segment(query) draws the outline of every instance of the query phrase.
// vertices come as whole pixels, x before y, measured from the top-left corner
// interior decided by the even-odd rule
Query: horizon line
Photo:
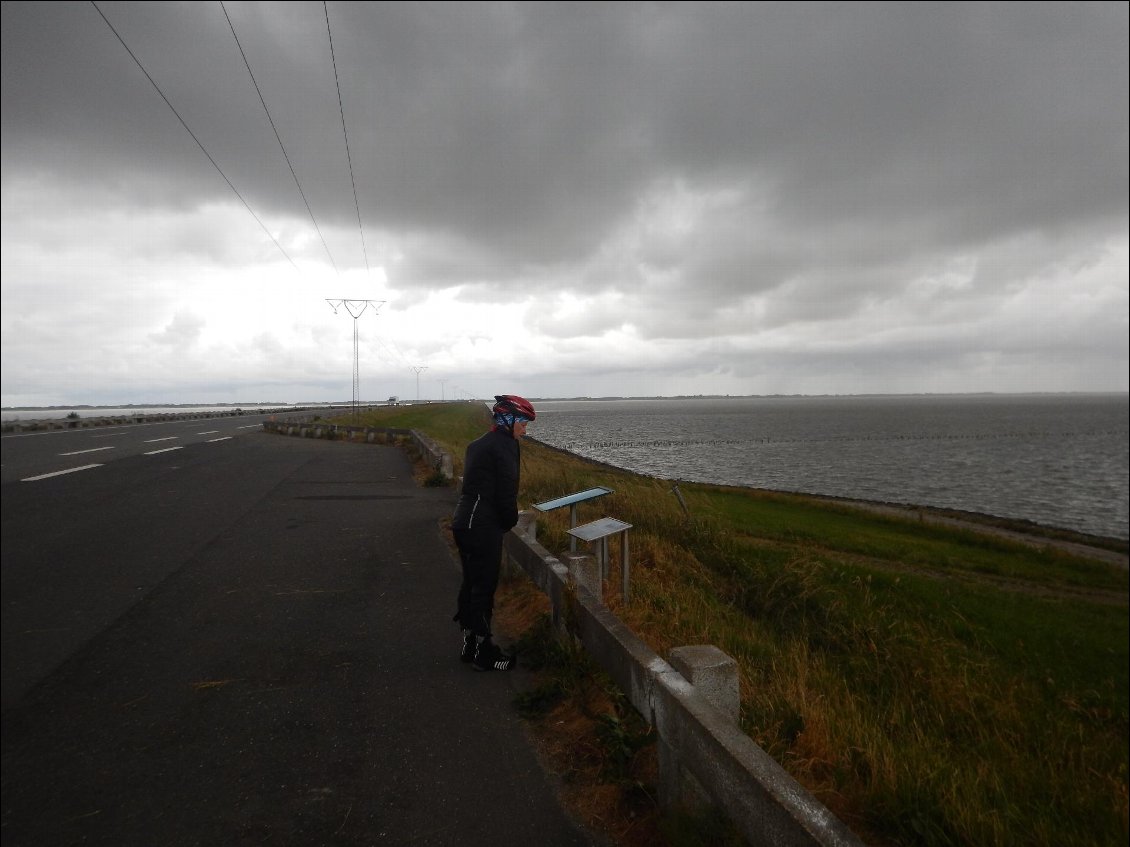
[[[729,394],[609,395],[532,396],[528,399],[544,402],[567,401],[718,399],[766,399],[789,398],[870,397],[1051,396],[1098,395],[1125,395],[1130,393],[1128,389],[1102,390],[1088,390],[908,392],[810,393]],[[174,402],[82,403],[27,406],[1,406],[1,411],[28,411],[62,409],[85,409],[160,407],[174,408],[178,407],[309,406],[352,405],[353,400],[310,401]],[[400,400],[399,405],[469,402],[490,399],[483,397],[470,400],[450,399]],[[375,406],[389,405],[388,399],[381,400],[358,401],[358,405]]]

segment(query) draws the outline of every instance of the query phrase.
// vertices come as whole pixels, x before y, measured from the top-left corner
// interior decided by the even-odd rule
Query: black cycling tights
[[[458,596],[458,608],[455,618],[464,629],[471,629],[477,636],[490,637],[494,595],[498,584],[504,533],[494,528],[454,529],[453,534],[460,553],[463,577]]]

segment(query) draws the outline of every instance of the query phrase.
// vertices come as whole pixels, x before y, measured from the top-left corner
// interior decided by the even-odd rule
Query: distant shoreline
[[[809,399],[951,397],[999,397],[1130,396],[1130,392],[1123,390],[1107,391],[1080,391],[976,392],[934,392],[819,394],[725,394],[598,396],[530,397],[531,402],[598,402],[644,400],[731,400],[754,399]],[[44,411],[157,408],[201,408],[307,407],[353,405],[351,400],[336,401],[307,401],[285,402],[262,401],[248,402],[153,403],[91,404],[60,404],[36,406],[0,406],[1,412],[27,412]],[[388,404],[387,399],[357,402],[359,406],[383,406]],[[433,399],[418,401],[422,404],[452,403],[465,401]],[[403,405],[413,405],[412,401],[404,401]]]

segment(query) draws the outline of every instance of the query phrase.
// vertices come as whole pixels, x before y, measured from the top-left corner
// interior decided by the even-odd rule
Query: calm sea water
[[[531,436],[551,445],[636,472],[667,478],[965,510],[1124,539],[1129,536],[1130,478],[1128,403],[1127,395],[949,395],[945,396],[813,397],[580,401],[541,401]]]

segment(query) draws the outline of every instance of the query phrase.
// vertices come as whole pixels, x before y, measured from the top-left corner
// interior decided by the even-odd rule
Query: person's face
[[[528,425],[528,421],[522,421],[516,420],[513,426],[513,437],[516,439],[522,438],[526,434],[526,430]]]

